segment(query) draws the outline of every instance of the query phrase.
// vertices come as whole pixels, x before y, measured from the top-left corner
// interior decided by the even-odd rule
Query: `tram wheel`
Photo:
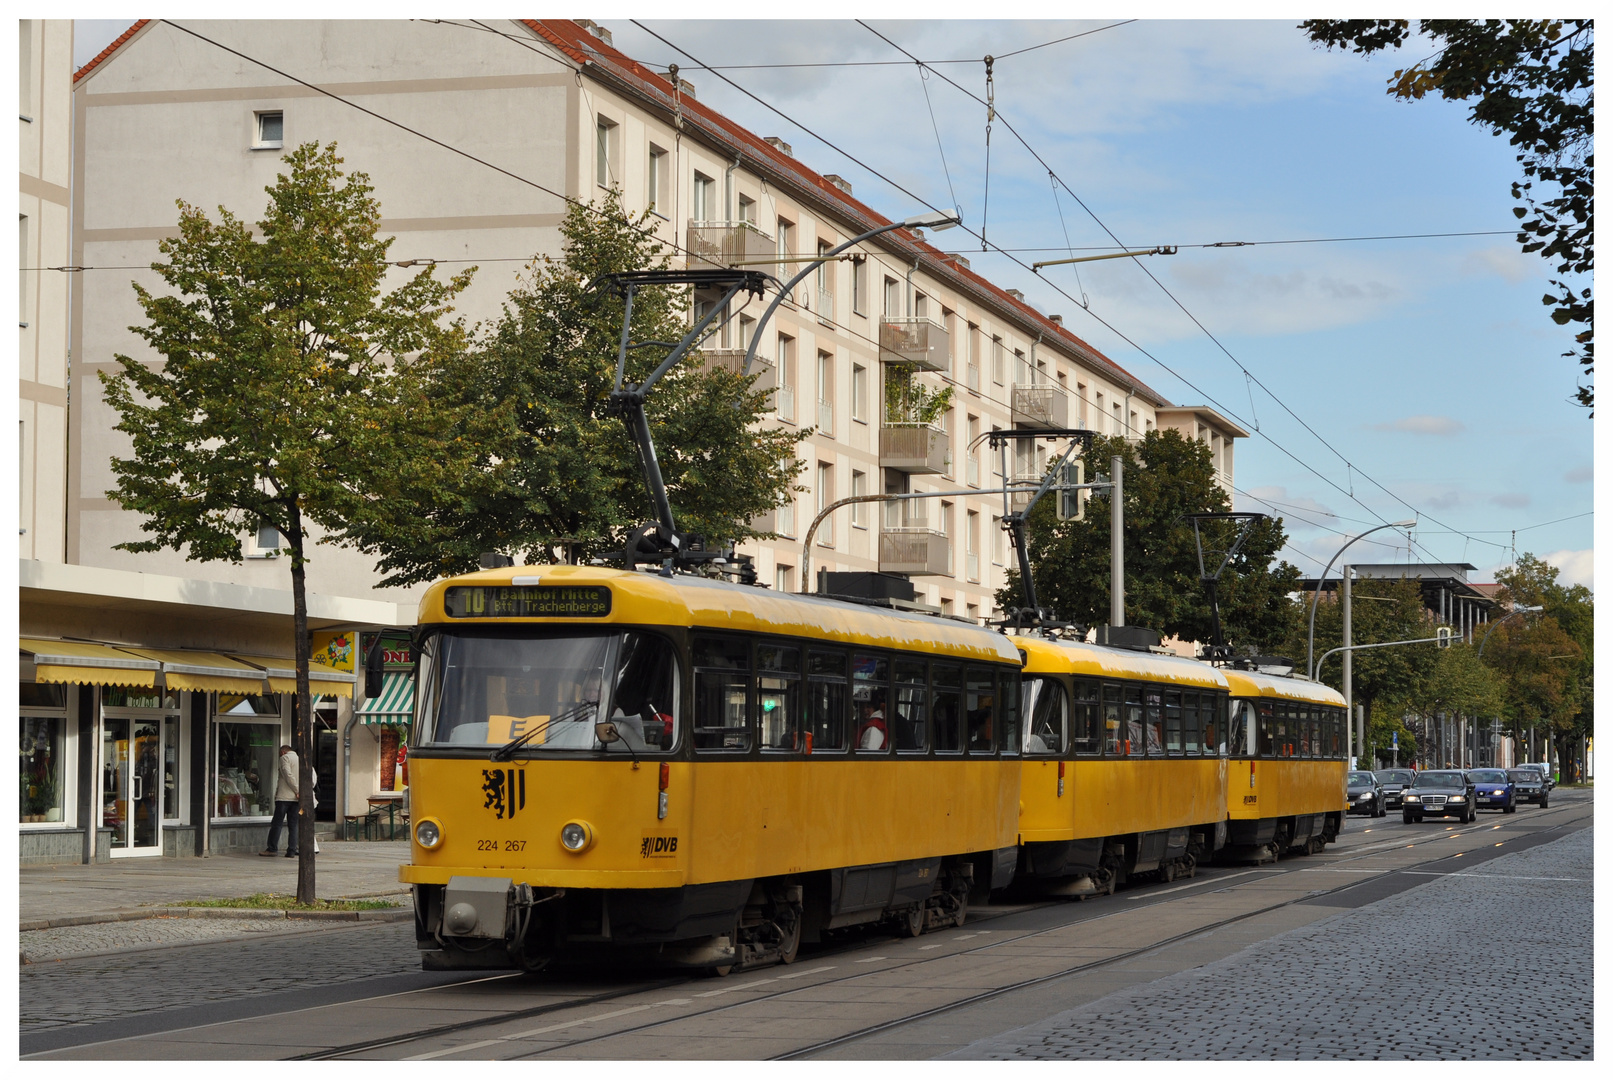
[[[899,928],[904,937],[915,938],[924,932],[926,920],[926,909],[924,904],[912,906],[901,919],[899,923]]]
[[[778,960],[780,964],[787,965],[793,963],[797,956],[801,939],[801,917],[797,914],[791,921],[790,929],[784,935],[781,940]]]
[[[1176,864],[1174,860],[1170,860],[1161,865],[1159,876],[1162,883],[1169,883],[1175,879],[1176,873]]]
[[[968,896],[966,892],[957,896],[958,907],[954,917],[954,925],[959,928],[963,927],[966,919],[968,904]]]

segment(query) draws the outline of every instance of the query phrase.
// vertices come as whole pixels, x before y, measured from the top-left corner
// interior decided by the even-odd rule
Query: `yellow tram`
[[[1276,859],[1287,853],[1316,853],[1339,835],[1346,809],[1345,700],[1328,686],[1308,680],[1247,670],[1223,669],[1233,702],[1232,724],[1233,742],[1226,795],[1229,854]]]
[[[1008,637],[961,622],[681,575],[573,566],[486,570],[435,583],[422,599],[417,636],[417,721],[411,736],[412,859],[399,878],[414,887],[417,937],[426,968],[534,968],[551,959],[606,951],[710,970],[794,957],[798,944],[833,928],[884,920],[911,934],[962,919],[971,887],[1001,888],[1015,872],[1018,788],[1020,657]]]
[[[1225,839],[1227,765],[1225,739],[1229,687],[1217,669],[1194,660],[1131,649],[1028,637],[1013,638],[1025,657],[1023,700],[1025,735],[1022,762],[1019,871],[1021,884],[1044,894],[1079,896],[1114,891],[1129,875],[1154,872],[1164,879],[1187,873]]]

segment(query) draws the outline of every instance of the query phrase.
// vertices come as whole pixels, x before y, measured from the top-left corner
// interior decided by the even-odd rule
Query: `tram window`
[[[1064,688],[1057,679],[1045,677],[1024,678],[1022,698],[1027,719],[1024,753],[1033,755],[1062,754],[1065,748],[1069,726],[1069,704]]]
[[[767,750],[800,750],[804,742],[801,737],[802,700],[800,673],[801,656],[799,648],[761,643],[757,648],[758,692],[758,714],[762,749]]]
[[[1098,686],[1095,682],[1077,679],[1073,683],[1074,695],[1068,750],[1078,754],[1095,754],[1102,751],[1102,729]]]
[[[971,666],[966,669],[964,705],[968,734],[968,749],[974,753],[991,753],[994,749],[994,719],[995,705],[992,672],[987,668]]]
[[[1202,729],[1199,712],[1201,696],[1195,691],[1182,692],[1182,727],[1183,753],[1190,755],[1199,754]],[[1206,702],[1209,695],[1205,695]]]
[[[1134,685],[1127,685],[1125,689],[1124,697],[1125,707],[1125,737],[1124,752],[1128,755],[1141,756],[1145,754],[1147,745],[1144,734],[1142,688]]]
[[[1001,734],[1000,745],[1005,756],[1017,756],[1020,752],[1020,726],[1021,722],[1020,701],[1021,678],[1017,670],[1011,672],[999,670],[997,676],[997,711]]]
[[[1331,735],[1330,740],[1330,756],[1336,758],[1345,756],[1343,752],[1343,724],[1344,716],[1341,710],[1335,708],[1328,711],[1328,715]]]
[[[935,663],[931,665],[932,679],[932,698],[931,711],[933,723],[935,751],[945,753],[956,753],[962,750],[961,729],[961,701],[962,669],[960,664]]]
[[[747,751],[750,747],[750,729],[748,717],[750,678],[746,675],[725,672],[697,671],[695,677],[695,710],[693,734],[696,750]]]
[[[807,666],[807,732],[806,749],[811,753],[843,751],[847,748],[847,716],[850,698],[847,674],[847,656],[842,652],[808,651]]]
[[[1263,701],[1257,704],[1257,754],[1262,757],[1277,757],[1276,720],[1271,703]]]
[[[693,663],[696,668],[717,668],[746,670],[750,669],[749,646],[746,639],[700,635],[693,639]]]
[[[1320,710],[1313,706],[1306,710],[1307,716],[1306,723],[1308,738],[1306,749],[1306,757],[1322,757],[1322,748],[1319,715]]]
[[[1102,689],[1106,752],[1111,755],[1119,755],[1128,751],[1129,743],[1123,727],[1122,714],[1122,689],[1118,684],[1105,684]]]
[[[1183,717],[1182,694],[1178,691],[1165,691],[1164,696],[1165,738],[1166,752],[1178,756],[1183,751]]]
[[[624,636],[618,659],[618,674],[612,696],[612,721],[628,746],[635,750],[671,750],[677,738],[676,716],[678,709],[677,661],[674,647],[669,640],[656,634],[629,632]]]
[[[443,635],[436,669],[439,686],[426,699],[436,701],[436,713],[421,740],[441,745],[499,745],[522,735],[531,735],[526,744],[534,750],[597,750],[603,748],[594,735],[605,662],[615,635],[601,633],[548,635],[521,637],[460,631]]]
[[[891,744],[888,719],[889,709],[889,662],[887,658],[868,654],[853,654],[853,703],[856,725],[853,742],[856,750],[871,752],[888,752]]]
[[[926,670],[923,661],[896,660],[894,664],[895,683],[894,712],[891,722],[891,733],[897,752],[924,752],[928,749],[927,724],[927,703]]]

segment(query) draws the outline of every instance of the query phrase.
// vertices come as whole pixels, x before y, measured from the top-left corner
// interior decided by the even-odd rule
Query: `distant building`
[[[1495,597],[1500,588],[1492,584],[1472,584],[1467,581],[1468,573],[1477,569],[1473,564],[1465,563],[1392,563],[1350,564],[1356,579],[1410,579],[1419,582],[1424,604],[1431,616],[1438,624],[1451,626],[1465,641],[1472,642],[1476,628],[1484,626],[1500,605]],[[1322,588],[1327,594],[1338,590],[1340,578],[1331,573]],[[1310,578],[1301,582],[1303,592],[1315,592],[1318,579]]]

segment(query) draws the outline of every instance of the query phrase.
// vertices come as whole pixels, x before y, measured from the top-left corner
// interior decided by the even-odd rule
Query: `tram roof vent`
[[[1162,636],[1159,632],[1140,627],[1127,626],[1099,625],[1094,628],[1096,644],[1142,651],[1150,651],[1161,644]]]
[[[840,598],[882,602],[894,600],[913,602],[916,597],[916,591],[910,579],[894,575],[867,571],[849,572],[821,571],[819,577],[819,593]]]

